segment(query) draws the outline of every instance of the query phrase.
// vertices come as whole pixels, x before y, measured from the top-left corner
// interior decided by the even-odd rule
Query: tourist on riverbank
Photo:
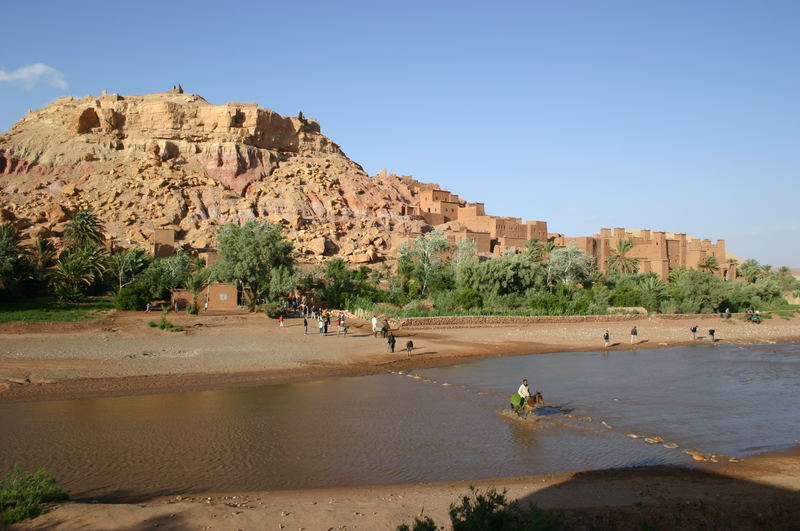
[[[325,335],[324,330],[324,322],[321,318],[319,321],[318,319],[318,327],[320,336],[321,336]]]
[[[715,335],[715,330],[713,329],[709,329],[709,336],[712,343],[714,343],[716,342]]]
[[[604,334],[603,335],[604,345],[607,349],[610,343],[610,335],[608,330],[605,330]]]
[[[634,326],[631,331],[631,344],[633,345],[638,343],[638,331],[636,326]]]
[[[307,317],[304,316],[303,321],[304,335],[307,335],[308,331],[308,322]]]
[[[395,352],[395,348],[396,340],[394,336],[390,331],[388,337],[387,341],[390,353],[394,353]]]
[[[408,340],[406,344],[406,348],[407,354],[409,357],[414,347],[413,341],[412,340]]]
[[[692,339],[693,340],[697,340],[697,332],[698,328],[697,325],[695,325],[690,328]]]
[[[278,319],[279,323],[279,327],[283,328],[284,326],[284,316],[281,314]]]

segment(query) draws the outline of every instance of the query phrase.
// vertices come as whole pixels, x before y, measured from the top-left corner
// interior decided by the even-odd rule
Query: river
[[[0,404],[0,473],[5,473],[16,463],[28,468],[45,467],[78,499],[142,498],[160,494],[288,489],[463,480],[654,464],[691,464],[683,449],[740,457],[794,446],[800,436],[800,343],[756,346],[717,345],[601,352],[560,353],[485,359],[442,368],[372,376],[330,379],[286,385],[129,397]],[[533,421],[517,419],[506,411],[508,399],[525,376],[534,390],[542,390],[547,405]],[[643,441],[654,435],[679,446],[673,449]]]

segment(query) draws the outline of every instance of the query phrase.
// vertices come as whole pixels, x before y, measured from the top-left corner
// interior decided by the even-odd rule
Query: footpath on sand
[[[750,344],[800,340],[800,317],[771,319],[759,324],[710,316],[686,319],[663,317],[595,321],[567,319],[528,324],[447,327],[443,325],[405,326],[394,332],[400,346],[412,339],[414,350],[389,353],[385,339],[373,335],[369,322],[350,319],[348,335],[337,335],[335,322],[325,337],[312,328],[304,335],[302,318],[287,318],[283,326],[261,314],[243,312],[203,313],[197,316],[170,314],[170,321],[185,328],[183,332],[168,332],[146,326],[153,313],[112,311],[102,320],[78,323],[8,323],[0,325],[0,401],[18,401],[95,396],[113,396],[292,382],[330,376],[374,374],[394,370],[447,365],[474,358],[566,351],[591,351],[603,349],[603,332],[610,331],[610,349],[634,348],[629,344],[630,330],[635,323],[638,330],[638,348],[652,348],[709,342],[708,329],[715,329],[717,342]],[[699,326],[698,340],[692,341],[689,327]]]

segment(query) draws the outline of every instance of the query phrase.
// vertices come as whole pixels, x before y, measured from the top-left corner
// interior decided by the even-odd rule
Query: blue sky
[[[168,90],[175,82],[217,104],[233,101],[255,102],[284,114],[304,113],[321,121],[323,130],[372,175],[383,168],[442,185],[470,201],[485,201],[488,213],[548,221],[550,230],[574,236],[595,234],[601,227],[649,228],[726,239],[730,252],[774,265],[800,266],[800,224],[797,184],[800,173],[800,3],[792,1],[607,1],[429,2],[148,2],[11,2],[5,8],[0,50],[0,131],[6,130],[30,108],[39,108],[60,95],[100,94],[101,90],[130,94]]]

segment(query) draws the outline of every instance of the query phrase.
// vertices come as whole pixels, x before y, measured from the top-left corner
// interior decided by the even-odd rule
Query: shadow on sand
[[[800,530],[800,495],[797,491],[759,483],[700,469],[663,466],[649,466],[585,472],[573,475],[568,481],[545,488],[518,499],[521,508],[527,508],[530,502],[543,509],[564,509],[564,529],[617,529],[621,530],[666,529],[697,530],[741,530],[764,529]]]

